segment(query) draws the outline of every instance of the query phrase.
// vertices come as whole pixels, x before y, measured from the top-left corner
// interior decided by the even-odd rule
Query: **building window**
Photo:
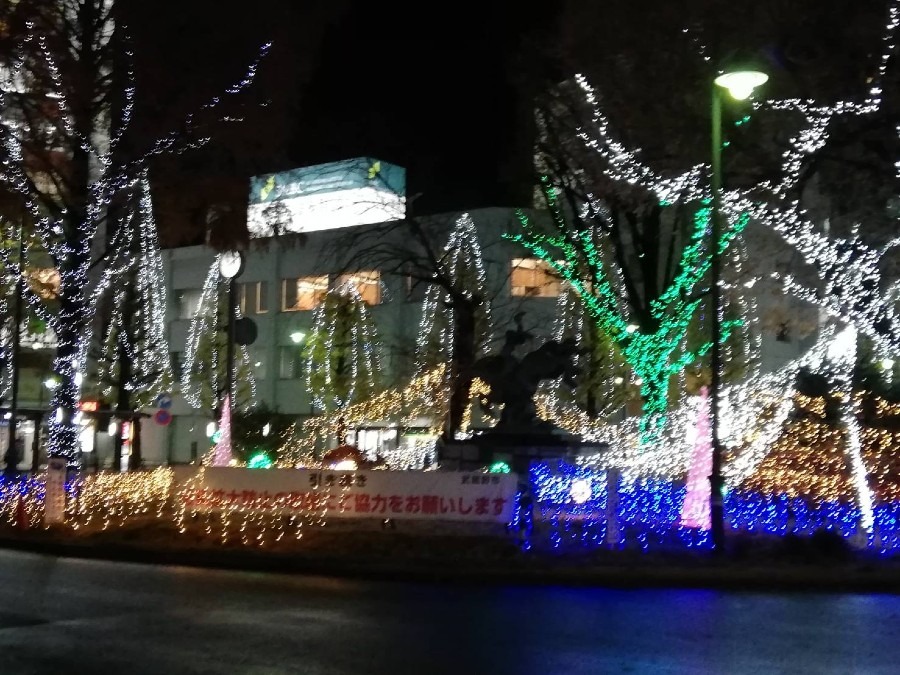
[[[268,309],[268,284],[265,280],[255,282],[247,282],[239,284],[239,300],[241,313],[242,315],[267,313]]]
[[[190,319],[194,317],[199,307],[202,295],[202,289],[183,289],[177,291],[176,302],[176,313],[178,319]]]
[[[33,292],[43,299],[48,300],[56,299],[58,297],[60,284],[60,276],[58,271],[54,268],[38,268],[36,269],[30,269],[26,271],[29,284]]]
[[[329,280],[328,275],[320,275],[283,280],[282,295],[282,311],[299,311],[312,310],[320,303],[327,292]]]
[[[561,290],[561,280],[549,264],[544,260],[529,258],[516,258],[511,261],[510,279],[511,295],[517,297],[559,297]]]
[[[261,350],[249,350],[248,353],[250,365],[254,377],[257,381],[267,379],[267,366],[265,358],[261,355]]]
[[[301,348],[297,346],[284,346],[279,348],[279,379],[296,379],[300,377],[302,373],[302,357]]]
[[[354,286],[364,302],[369,305],[376,305],[381,303],[381,292],[380,273],[377,271],[361,271],[338,276],[336,280],[335,286],[340,287],[346,284]]]

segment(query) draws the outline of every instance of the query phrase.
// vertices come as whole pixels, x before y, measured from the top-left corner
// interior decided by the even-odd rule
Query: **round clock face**
[[[222,276],[229,279],[238,275],[241,270],[243,261],[240,253],[236,251],[227,251],[220,254],[219,265],[219,271]]]

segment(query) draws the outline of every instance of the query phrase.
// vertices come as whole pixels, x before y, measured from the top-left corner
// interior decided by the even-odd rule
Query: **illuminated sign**
[[[95,400],[81,400],[78,404],[78,409],[85,412],[96,412],[99,408],[99,401]]]
[[[248,212],[248,228],[252,237],[265,237],[288,232],[306,232],[377,223],[405,218],[405,168],[371,158],[352,159],[255,177],[251,181]]]

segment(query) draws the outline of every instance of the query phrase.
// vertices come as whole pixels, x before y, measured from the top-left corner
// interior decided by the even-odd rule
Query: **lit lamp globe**
[[[725,73],[715,78],[715,84],[727,90],[734,100],[745,100],[752,94],[753,90],[768,81],[768,75],[760,71],[752,70],[739,70]]]
[[[242,254],[237,251],[227,251],[220,254],[219,259],[219,271],[222,277],[226,279],[231,279],[240,275],[242,271],[244,262]]]

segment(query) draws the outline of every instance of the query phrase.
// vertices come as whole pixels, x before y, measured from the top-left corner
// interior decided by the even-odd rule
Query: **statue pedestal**
[[[442,469],[451,470],[474,471],[480,470],[498,461],[506,462],[513,471],[523,476],[527,475],[529,467],[533,462],[552,461],[562,459],[574,461],[577,454],[585,449],[585,445],[579,436],[564,433],[497,431],[489,430],[464,441],[445,442],[439,449],[439,460]]]

